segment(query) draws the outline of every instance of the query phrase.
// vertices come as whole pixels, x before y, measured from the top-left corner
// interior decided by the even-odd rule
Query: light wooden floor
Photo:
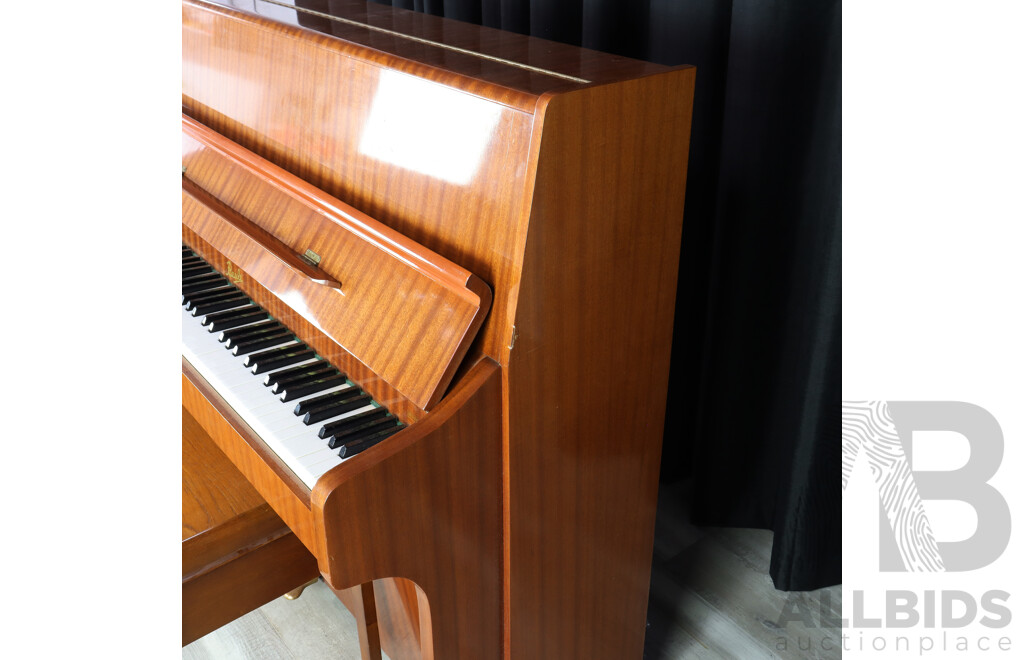
[[[697,528],[688,523],[684,485],[660,488],[644,660],[719,659],[753,660],[762,658],[828,660],[841,658],[840,630],[832,626],[821,627],[822,607],[827,613],[825,624],[841,619],[841,585],[810,592],[777,592],[768,573],[773,532],[762,530],[726,528]],[[778,625],[784,606],[793,620],[797,613],[810,614],[811,627],[794,620]]]
[[[770,559],[772,533],[761,530],[729,529],[698,529],[686,522],[684,486],[663,487],[660,495],[644,659],[648,660],[713,659],[757,660],[763,658],[825,660],[841,657],[838,629],[817,627],[822,604],[833,620],[841,617],[841,592],[838,586],[813,592],[789,593],[776,591],[767,572]],[[282,660],[359,659],[355,620],[321,581],[307,589],[297,601],[276,600],[182,649],[183,660]],[[809,627],[797,620],[777,626],[788,598],[788,612],[810,612],[813,625]]]

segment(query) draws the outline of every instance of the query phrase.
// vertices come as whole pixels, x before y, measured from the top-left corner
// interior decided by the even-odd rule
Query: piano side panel
[[[489,320],[476,343],[487,354],[504,363],[510,341],[532,182],[530,151],[533,126],[532,97],[295,28],[247,19],[228,11],[185,3],[183,7],[182,65],[184,110],[189,116],[479,276],[495,293]],[[280,238],[301,254],[304,250],[298,234],[284,231]]]
[[[653,541],[655,512],[686,174],[694,69],[687,68],[614,86],[589,88],[551,98],[544,115],[536,186],[516,322],[518,338],[509,363],[510,643],[512,658],[612,660],[642,656]]]
[[[501,369],[492,359],[482,357],[455,386],[450,394],[415,426],[364,453],[361,461],[346,462],[322,477],[312,492],[312,508],[318,533],[323,535],[320,570],[333,588],[345,588],[383,578],[400,577],[413,581],[426,595],[428,611],[417,606],[420,640],[433,636],[433,657],[449,660],[498,660],[502,647],[502,542]]]

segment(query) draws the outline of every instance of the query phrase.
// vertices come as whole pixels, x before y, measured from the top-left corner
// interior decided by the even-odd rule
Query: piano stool
[[[281,596],[297,597],[303,588],[320,578],[316,560],[228,459],[191,415],[182,409],[182,646],[186,645],[243,615]],[[381,659],[372,584],[356,588],[334,592],[356,619],[362,660]]]

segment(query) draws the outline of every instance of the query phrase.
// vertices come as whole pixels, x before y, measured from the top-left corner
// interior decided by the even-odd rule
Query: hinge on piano
[[[511,350],[513,349],[517,339],[518,333],[515,324],[512,327],[512,334],[510,344],[508,345],[508,349]]]
[[[307,249],[303,255],[299,255],[301,259],[302,259],[312,267],[318,267],[321,260],[320,256],[310,249]]]

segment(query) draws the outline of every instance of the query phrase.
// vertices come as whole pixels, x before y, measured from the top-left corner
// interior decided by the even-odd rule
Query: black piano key
[[[218,337],[218,341],[222,342],[226,342],[263,331],[272,331],[286,328],[275,320],[272,319],[267,321],[240,328],[223,331]]]
[[[183,272],[182,279],[182,284],[184,285],[196,283],[201,281],[210,280],[223,277],[220,273],[210,270],[205,272],[188,275],[186,276]]]
[[[243,365],[246,367],[252,367],[262,361],[271,361],[279,359],[293,353],[310,351],[311,349],[305,344],[297,341],[294,345],[273,349],[250,355],[244,360]]]
[[[263,310],[255,305],[251,306],[255,311],[240,315],[235,315],[211,321],[206,321],[212,316],[216,316],[216,314],[212,314],[205,317],[203,325],[207,326],[208,331],[212,333],[255,323],[261,320],[268,318],[268,314]],[[219,314],[230,314],[238,310],[230,310],[226,312],[219,312]]]
[[[229,310],[205,315],[201,317],[200,324],[207,327],[215,322],[229,320],[242,316],[247,316],[254,313],[265,314],[269,319],[269,315],[259,306],[250,302],[250,303]]]
[[[202,303],[211,302],[223,297],[232,296],[245,296],[245,293],[233,286],[224,286],[224,287],[190,295],[188,299],[192,307]]]
[[[321,392],[328,389],[346,384],[346,379],[344,375],[340,374],[336,374],[328,377],[298,384],[293,385],[281,392],[280,401],[286,402]]]
[[[189,283],[183,283],[182,288],[182,295],[184,296],[221,287],[228,283],[227,279],[216,273],[212,273],[209,279],[201,279],[201,281],[193,281],[198,278],[191,278],[194,280]]]
[[[383,407],[377,407],[372,410],[367,411],[354,415],[343,420],[328,423],[321,428],[318,433],[318,437],[323,438],[344,433],[350,429],[370,421],[384,417],[388,415],[388,410]]]
[[[309,398],[302,401],[297,404],[293,411],[296,416],[301,416],[313,408],[335,403],[357,396],[365,393],[357,386],[354,385],[346,389],[331,392],[318,396]]]
[[[325,361],[321,361],[330,368],[320,368],[308,373],[301,373],[284,379],[280,379],[270,387],[272,393],[279,394],[287,389],[297,387],[310,382],[341,374],[335,368]]]
[[[323,359],[316,362],[274,372],[267,375],[264,380],[264,385],[272,387],[278,382],[291,379],[305,373],[314,373],[328,371],[335,368]]]
[[[207,264],[201,262],[197,263],[193,263],[183,264],[182,269],[182,280],[192,277],[213,272],[212,267]]]
[[[237,342],[259,338],[261,335],[265,336],[269,334],[279,334],[283,332],[290,332],[288,328],[271,318],[269,320],[260,322],[243,328],[238,328],[224,332],[222,338],[218,339],[227,344],[227,348],[232,348]]]
[[[398,418],[391,416],[386,416],[365,422],[342,433],[331,435],[327,440],[328,447],[331,449],[337,449],[346,444],[358,441],[362,439],[394,426],[398,425]]]
[[[292,336],[292,333],[285,327],[275,324],[277,327],[269,327],[259,328],[254,331],[229,337],[224,340],[225,348],[233,351],[241,344],[249,343],[283,335]],[[252,328],[265,325],[262,323],[247,327]],[[242,352],[252,352],[250,349]],[[283,343],[284,339],[278,342]]]
[[[224,286],[208,290],[185,295],[183,300],[186,310],[190,310],[197,303],[206,301],[210,299],[232,293],[240,292],[237,288],[225,282]]]
[[[364,394],[335,403],[327,404],[310,409],[303,417],[303,424],[309,425],[333,418],[366,406],[372,403],[372,398],[367,394]]]
[[[226,320],[256,312],[263,312],[262,308],[254,304],[251,304],[241,308],[207,315],[202,318],[200,322],[204,327],[216,321]]]
[[[403,427],[399,426],[394,426],[358,440],[342,445],[339,452],[339,456],[343,458],[348,458],[357,454],[379,443],[388,437],[400,431]]]
[[[196,305],[192,306],[192,315],[200,317],[223,311],[232,310],[250,304],[251,300],[245,295],[240,293],[239,295],[234,295],[217,297]]]
[[[357,397],[366,395],[358,386],[351,386],[349,388],[326,393],[322,395],[305,399],[297,404],[293,411],[296,416],[302,416],[311,411],[317,409],[327,406],[335,406],[349,401]],[[343,414],[342,411],[333,416]]]
[[[287,347],[266,351],[262,354],[273,353],[274,356],[257,357],[260,353],[251,354],[246,358],[244,366],[251,367],[253,375],[273,371],[315,358],[315,352],[297,341],[293,348]]]
[[[249,339],[242,341],[236,341],[233,346],[228,348],[232,354],[238,356],[245,355],[252,352],[278,346],[295,338],[291,333],[286,331],[282,333],[274,335],[261,335],[256,338]]]
[[[238,337],[224,341],[224,348],[230,351],[232,355],[243,355],[282,345],[288,342],[295,341],[295,336],[286,326],[280,329]]]

